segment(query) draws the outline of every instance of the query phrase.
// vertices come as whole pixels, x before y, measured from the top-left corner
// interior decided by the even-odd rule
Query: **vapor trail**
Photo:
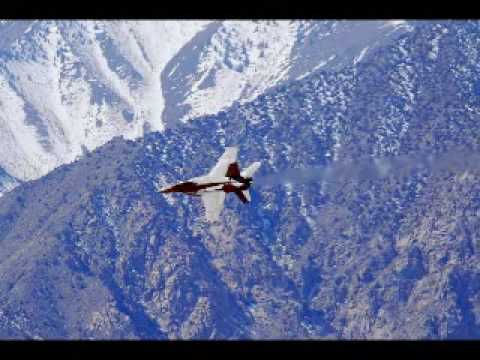
[[[375,158],[370,157],[358,159],[350,161],[343,161],[335,162],[325,166],[304,168],[289,168],[254,179],[257,186],[272,186],[280,184],[295,184],[319,181],[328,185],[330,184],[341,183],[348,180],[355,181],[373,180],[382,179],[389,177],[402,177],[411,175],[426,170],[430,173],[436,173],[444,171],[461,172],[468,170],[476,170],[480,169],[480,153],[474,151],[462,150],[453,150],[439,154],[435,154],[424,152],[411,155],[404,155]]]

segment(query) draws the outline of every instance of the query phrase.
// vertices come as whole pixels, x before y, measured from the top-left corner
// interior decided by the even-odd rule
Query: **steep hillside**
[[[442,153],[451,149],[466,149],[472,153],[479,153],[479,57],[480,25],[477,21],[418,25],[414,31],[400,36],[395,45],[380,47],[370,55],[375,59],[333,71],[321,71],[276,88],[249,102],[159,133],[150,133],[135,142],[117,138],[71,165],[64,165],[36,181],[25,183],[4,196],[0,204],[0,337],[5,338],[448,338],[478,338],[480,334],[480,239],[480,187],[478,166],[462,172],[421,170],[406,177],[364,180],[353,177],[327,188],[318,183],[253,187],[251,204],[246,206],[229,196],[219,225],[204,224],[199,199],[180,195],[168,197],[157,192],[160,186],[207,172],[226,146],[239,144],[240,165],[261,159],[263,163],[258,176],[284,173],[284,169],[324,165],[370,157]]]

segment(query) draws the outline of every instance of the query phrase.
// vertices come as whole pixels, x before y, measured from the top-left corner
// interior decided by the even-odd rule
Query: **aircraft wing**
[[[225,192],[221,191],[212,191],[210,192],[205,192],[201,194],[201,198],[205,209],[205,216],[208,222],[214,222],[218,219],[223,208],[225,197]]]
[[[227,171],[229,167],[232,163],[236,162],[238,151],[238,147],[227,147],[224,153],[219,159],[216,164],[207,175],[209,179],[222,178],[226,176]]]

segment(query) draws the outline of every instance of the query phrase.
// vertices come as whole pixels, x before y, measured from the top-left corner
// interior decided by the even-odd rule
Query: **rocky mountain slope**
[[[0,166],[11,175],[21,180],[35,179],[62,164],[68,162],[119,135],[136,138],[149,131],[161,131],[180,122],[224,109],[236,102],[249,101],[273,86],[304,76],[317,69],[349,65],[360,60],[374,48],[392,41],[400,34],[412,28],[407,23],[386,21],[347,22],[337,21],[228,21],[221,22],[188,21],[7,21],[0,24],[0,145]]]
[[[5,193],[16,187],[19,183],[19,181],[11,176],[4,170],[0,167],[0,196],[4,193]]]
[[[317,166],[369,157],[439,153],[458,148],[479,152],[480,79],[478,45],[480,38],[480,22],[421,23],[411,32],[401,35],[393,45],[380,47],[371,54],[374,59],[332,71],[320,71],[268,91],[254,100],[159,133],[154,131],[135,141],[116,138],[71,164],[62,166],[42,178],[23,184],[4,196],[0,203],[0,338],[221,338],[478,338],[480,334],[480,197],[479,168],[459,172],[422,170],[405,177],[364,180],[352,178],[325,188],[318,182],[292,185],[254,186],[249,207],[228,196],[220,225],[202,223],[202,207],[197,198],[175,195],[167,198],[156,190],[163,185],[207,172],[226,146],[239,144],[240,165],[261,159],[263,163],[258,175],[280,174],[287,168]]]

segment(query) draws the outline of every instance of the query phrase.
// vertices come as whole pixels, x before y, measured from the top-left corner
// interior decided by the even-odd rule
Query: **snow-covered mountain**
[[[273,86],[302,77],[318,69],[339,68],[366,59],[373,48],[390,41],[411,28],[407,23],[400,21],[185,21],[4,21],[0,25],[0,165],[10,175],[21,180],[36,179],[61,164],[71,162],[77,157],[119,135],[136,138],[151,130],[161,131],[180,122],[205,114],[213,114],[238,102],[249,101]]]
[[[135,137],[141,135],[146,122],[155,130],[162,130],[161,113],[163,109],[163,98],[159,78],[163,69],[172,57],[198,32],[207,25],[202,22],[179,23],[175,22],[80,22],[35,21],[8,23],[0,29],[4,42],[1,50],[0,91],[2,102],[0,109],[1,141],[2,150],[0,164],[9,173],[23,180],[35,178],[44,174],[59,164],[72,161],[86,149],[92,149],[121,134]]]
[[[478,162],[471,167],[433,171],[421,167],[404,177],[388,176],[383,178],[339,176],[332,187],[322,187],[321,182],[260,186],[256,178],[251,189],[252,202],[247,206],[228,195],[219,224],[204,224],[200,199],[179,194],[168,196],[158,193],[158,187],[208,172],[227,145],[239,145],[239,165],[262,161],[258,177],[297,167],[312,167],[367,158],[433,155],[460,148],[480,157],[480,21],[461,22],[427,22],[371,53],[371,61],[362,61],[334,71],[322,70],[276,87],[245,104],[237,104],[214,115],[207,115],[162,132],[151,132],[133,142],[118,137],[71,164],[61,166],[40,179],[21,184],[0,200],[0,338],[89,339],[191,339],[273,338],[416,339],[480,339],[480,174]]]

